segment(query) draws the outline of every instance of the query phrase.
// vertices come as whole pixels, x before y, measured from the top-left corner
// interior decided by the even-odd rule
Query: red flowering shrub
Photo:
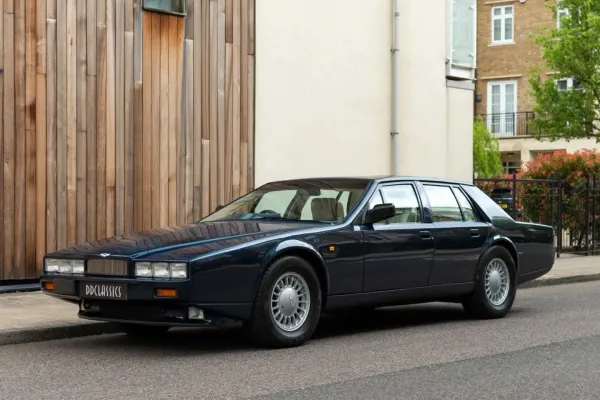
[[[555,183],[562,180],[562,212],[563,229],[569,230],[572,245],[580,249],[586,244],[586,225],[591,222],[590,231],[599,227],[598,215],[600,210],[600,204],[596,204],[596,211],[592,210],[593,201],[587,197],[594,194],[594,179],[600,179],[600,154],[595,150],[582,150],[574,153],[567,153],[563,151],[557,151],[552,154],[540,155],[534,160],[527,163],[519,178],[525,180],[518,183],[518,198],[524,209],[524,219],[536,222],[556,224],[558,208],[559,186]],[[586,206],[590,206],[589,215],[590,219],[586,219]],[[554,182],[537,182],[534,180],[549,180]],[[595,213],[595,221],[590,221]]]

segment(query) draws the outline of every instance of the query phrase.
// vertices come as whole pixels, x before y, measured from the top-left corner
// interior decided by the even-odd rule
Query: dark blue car
[[[554,231],[550,226],[515,221],[488,196],[472,184],[428,178],[386,177],[382,178],[321,178],[292,180],[269,183],[239,198],[196,223],[123,235],[77,245],[45,255],[41,285],[45,293],[79,305],[79,317],[88,319],[117,322],[130,335],[148,336],[162,334],[174,326],[206,326],[228,321],[242,321],[250,337],[259,345],[273,347],[298,346],[311,337],[323,312],[437,301],[461,303],[468,314],[479,319],[504,317],[512,307],[518,285],[546,274],[554,264]]]

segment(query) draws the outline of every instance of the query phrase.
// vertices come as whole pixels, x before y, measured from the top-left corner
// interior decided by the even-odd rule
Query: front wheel
[[[500,318],[505,316],[511,309],[516,295],[516,268],[515,263],[510,253],[506,248],[499,246],[492,246],[482,258],[478,267],[478,273],[474,289],[470,296],[463,302],[463,306],[466,312],[470,315],[477,318]]]
[[[252,316],[247,325],[248,332],[255,343],[260,346],[278,348],[299,346],[306,342],[314,333],[320,317],[322,305],[322,294],[319,280],[314,269],[310,263],[300,257],[288,256],[279,259],[269,266],[263,276],[256,295]]]

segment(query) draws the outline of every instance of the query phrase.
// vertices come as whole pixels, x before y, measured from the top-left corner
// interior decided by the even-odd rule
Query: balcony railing
[[[532,135],[534,132],[531,126],[529,126],[530,121],[535,118],[535,114],[532,112],[516,112],[514,113],[482,114],[481,116],[485,122],[490,132],[496,136],[504,137],[505,136],[521,136]]]

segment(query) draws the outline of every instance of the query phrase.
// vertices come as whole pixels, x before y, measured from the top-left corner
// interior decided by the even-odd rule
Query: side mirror
[[[225,207],[222,205],[218,205],[217,207],[216,205],[215,212],[220,210],[221,209]]]
[[[383,220],[391,218],[395,216],[396,210],[394,204],[387,203],[389,204],[379,204],[373,207],[367,214],[365,218],[364,224],[371,224],[379,222]]]

